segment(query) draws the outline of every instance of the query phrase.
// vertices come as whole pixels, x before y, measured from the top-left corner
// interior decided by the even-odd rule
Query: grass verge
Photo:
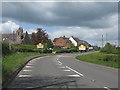
[[[120,60],[119,59],[120,55],[116,54],[107,54],[99,52],[96,53],[88,54],[87,55],[77,56],[76,59],[83,61],[92,63],[102,65],[116,68],[120,68]]]
[[[27,62],[27,59],[25,58],[33,56],[39,56],[37,55],[42,56],[44,55],[42,54],[41,54],[33,52],[21,52],[19,53],[13,53],[9,55],[5,55],[7,56],[3,57],[2,62],[2,80],[3,82],[6,81],[7,77],[13,73],[14,72],[26,62]]]

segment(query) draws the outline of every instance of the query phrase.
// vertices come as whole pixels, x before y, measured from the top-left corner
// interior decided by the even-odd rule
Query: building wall
[[[21,44],[23,37],[23,28],[19,28],[16,32],[16,43]]]
[[[76,45],[77,47],[77,42],[71,37],[69,39],[75,47]]]

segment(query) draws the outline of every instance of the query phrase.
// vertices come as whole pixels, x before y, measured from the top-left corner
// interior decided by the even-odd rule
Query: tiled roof
[[[16,34],[2,34],[2,38],[11,38],[16,37]]]
[[[91,46],[87,41],[81,40],[77,38],[72,36],[72,38],[79,44],[77,45],[83,44],[87,46]]]

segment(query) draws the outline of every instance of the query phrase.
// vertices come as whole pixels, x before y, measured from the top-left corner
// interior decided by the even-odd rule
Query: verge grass
[[[14,53],[7,55],[2,58],[2,77],[3,83],[7,78],[7,77],[17,70],[17,69],[21,67],[21,65],[22,65],[28,60],[25,58],[33,56],[39,56],[37,55],[42,56],[44,55],[42,54],[41,54],[33,52],[20,52],[18,53]]]
[[[97,64],[107,66],[116,68],[120,68],[120,60],[119,59],[120,55],[116,54],[107,54],[99,52],[95,53],[84,55],[77,56],[76,59],[83,61]]]

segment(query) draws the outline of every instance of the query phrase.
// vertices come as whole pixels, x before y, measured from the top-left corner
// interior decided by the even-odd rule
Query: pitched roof
[[[53,42],[54,42],[60,38],[54,38]]]
[[[2,38],[11,38],[16,37],[16,34],[2,34]]]
[[[72,37],[78,44],[79,45],[83,44],[87,46],[91,46],[87,41],[81,40],[77,38],[72,36]]]
[[[60,38],[63,38],[64,39],[66,43],[70,43],[71,41],[70,42],[69,38],[67,38],[64,36],[62,37],[56,38],[52,41],[54,42]]]

